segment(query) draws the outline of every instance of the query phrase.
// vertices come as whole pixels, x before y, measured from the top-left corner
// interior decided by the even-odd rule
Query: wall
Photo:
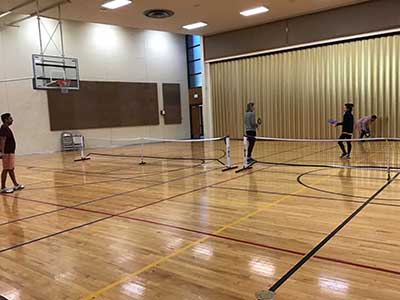
[[[204,41],[205,53],[205,59],[207,60],[243,54],[319,41],[390,29],[396,28],[400,27],[400,0],[373,0],[364,3],[330,10],[271,23],[244,29],[223,33],[205,37]]]
[[[79,58],[81,80],[143,82],[158,82],[159,107],[162,108],[162,83],[177,83],[181,84],[182,108],[183,124],[175,125],[166,125],[160,115],[160,126],[134,127],[85,130],[80,132],[88,137],[97,137],[109,139],[134,138],[140,136],[145,136],[171,138],[185,138],[190,137],[190,130],[185,40],[184,36],[164,32],[136,30],[115,26],[65,21],[64,26],[64,35],[66,55]],[[56,151],[60,149],[60,132],[50,132],[47,98],[46,92],[33,90],[30,79],[10,81],[10,79],[32,78],[31,54],[40,52],[39,47],[38,31],[36,19],[31,19],[22,23],[16,28],[5,28],[0,31],[0,112],[10,111],[16,120],[13,129],[17,139],[19,154]],[[50,31],[55,25],[54,20],[42,19]],[[55,47],[52,43],[49,48],[49,54],[58,55]],[[45,40],[45,45],[48,38],[44,31]]]

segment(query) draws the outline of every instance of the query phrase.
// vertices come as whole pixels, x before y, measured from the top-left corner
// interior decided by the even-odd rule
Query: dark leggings
[[[252,154],[256,140],[255,138],[256,136],[256,132],[254,131],[246,131],[246,135],[248,139],[248,149],[247,156],[249,159],[252,155]]]
[[[350,141],[345,143],[347,143],[347,152],[346,152],[344,144],[342,141],[339,141],[338,143],[343,153],[343,154],[347,154],[350,155],[352,149],[352,145]],[[339,138],[340,139],[351,139],[352,136],[344,133],[343,132]]]
[[[368,137],[369,133],[368,131],[362,130],[361,129],[360,139],[364,138],[364,136]]]

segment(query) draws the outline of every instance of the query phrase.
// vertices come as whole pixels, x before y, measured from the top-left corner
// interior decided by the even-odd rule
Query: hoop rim
[[[55,82],[57,86],[61,88],[65,87],[69,87],[71,83],[71,80],[65,79],[58,79],[60,80],[56,80],[56,82]]]

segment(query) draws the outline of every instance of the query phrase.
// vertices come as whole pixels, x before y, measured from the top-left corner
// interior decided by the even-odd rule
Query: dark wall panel
[[[86,81],[81,81],[80,91],[72,91],[67,94],[63,94],[58,91],[48,91],[48,100],[51,130],[64,130],[81,129],[138,126],[159,125],[157,84],[155,83],[104,82]]]
[[[206,60],[225,57],[266,50],[335,38],[342,37],[400,27],[400,0],[373,0],[364,3],[330,10],[294,18],[282,21],[230,32],[205,37],[204,42]]]
[[[182,124],[181,107],[181,101],[180,84],[163,84],[163,93],[164,109],[166,112],[164,119],[166,124]]]
[[[205,58],[209,59],[235,55],[252,52],[259,50],[272,49],[287,45],[286,44],[286,21],[282,21],[249,28],[205,37],[204,41],[205,51]]]
[[[299,17],[288,20],[289,35],[288,33],[288,41],[289,45],[293,45],[310,42],[354,35],[388,29],[400,26],[400,0],[379,0],[327,11]]]

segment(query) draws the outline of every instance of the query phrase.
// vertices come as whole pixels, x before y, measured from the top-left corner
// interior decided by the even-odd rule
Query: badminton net
[[[115,158],[128,159],[142,164],[147,163],[161,163],[164,161],[177,161],[193,163],[217,162],[222,165],[230,166],[230,157],[226,154],[229,154],[229,137],[222,137],[207,139],[188,139],[184,140],[143,137],[127,139],[109,139],[85,137],[82,142],[81,157],[82,160],[91,157]]]
[[[369,169],[391,171],[400,171],[400,159],[399,155],[400,145],[400,139],[392,138],[347,139],[343,140],[337,139],[291,139],[260,137],[256,137],[256,141],[252,156],[256,163],[263,164],[294,166],[336,168],[352,168]],[[247,151],[250,137],[244,137],[243,144],[244,153],[243,162],[244,167],[248,166]],[[350,142],[352,147],[350,157],[342,157],[342,151],[338,144],[339,142],[343,142],[346,152],[348,148],[347,142]]]

